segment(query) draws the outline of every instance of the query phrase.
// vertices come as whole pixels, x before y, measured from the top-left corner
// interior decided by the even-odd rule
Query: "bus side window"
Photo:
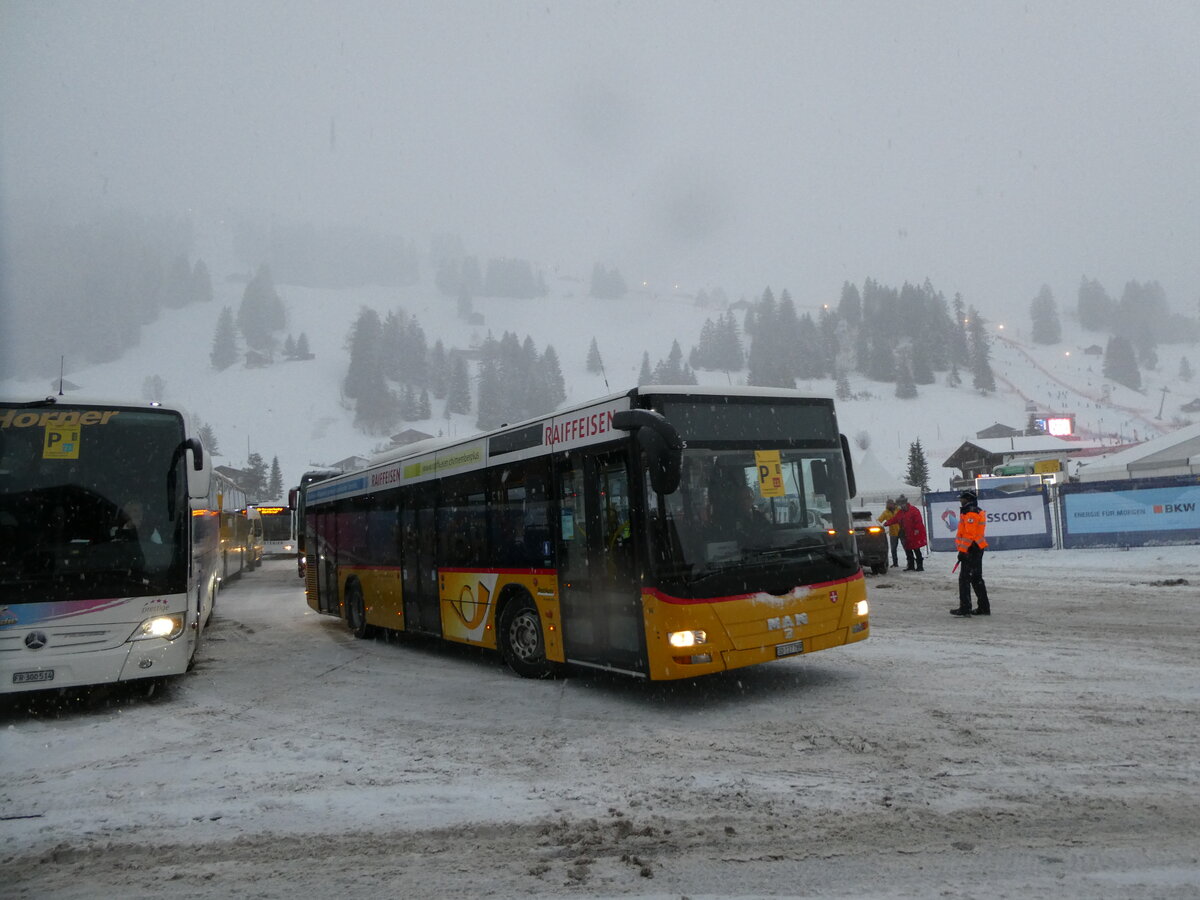
[[[604,505],[601,522],[603,546],[610,575],[628,577],[632,572],[632,551],[629,488],[628,474],[623,458],[605,464],[599,468],[598,475]]]

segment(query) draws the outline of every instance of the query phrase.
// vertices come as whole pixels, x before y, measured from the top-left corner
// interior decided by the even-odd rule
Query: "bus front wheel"
[[[503,609],[498,626],[500,650],[505,663],[520,676],[528,678],[546,678],[554,673],[555,667],[546,657],[545,646],[539,614],[531,599],[526,596],[512,599]]]

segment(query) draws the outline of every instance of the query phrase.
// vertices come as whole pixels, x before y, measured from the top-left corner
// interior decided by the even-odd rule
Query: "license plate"
[[[803,652],[803,641],[799,640],[776,645],[776,657],[780,657],[797,654]]]
[[[48,682],[53,680],[55,674],[54,670],[39,670],[35,671],[17,672],[13,674],[12,680],[14,684],[24,684],[31,683]]]

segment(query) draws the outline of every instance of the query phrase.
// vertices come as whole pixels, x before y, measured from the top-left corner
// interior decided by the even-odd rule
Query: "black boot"
[[[986,616],[990,615],[990,604],[985,584],[981,578],[976,586],[975,584],[976,602],[975,615],[982,615]]]
[[[970,608],[965,609],[959,608],[951,608],[950,614],[957,617],[971,617],[972,615]]]

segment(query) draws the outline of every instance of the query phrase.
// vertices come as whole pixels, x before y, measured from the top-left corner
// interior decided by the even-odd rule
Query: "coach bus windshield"
[[[8,604],[153,595],[186,590],[187,547],[184,541],[186,518],[190,514],[181,446],[184,438],[182,419],[172,413],[112,409],[83,418],[83,408],[57,405],[47,419],[48,409],[0,408],[0,510],[0,602]],[[52,446],[44,419],[52,423],[71,413],[79,414],[78,440],[65,448]]]
[[[650,551],[659,585],[669,592],[698,598],[738,593],[745,584],[781,594],[798,585],[847,577],[858,568],[851,522],[846,475],[831,405],[772,407],[723,403],[719,405],[666,403],[663,410],[684,441],[679,489],[659,496],[646,479]]]

